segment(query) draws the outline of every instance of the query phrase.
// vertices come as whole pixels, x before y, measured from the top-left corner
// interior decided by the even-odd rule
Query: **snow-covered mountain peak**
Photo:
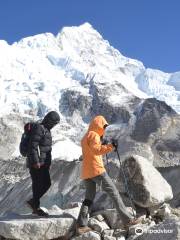
[[[83,61],[86,60],[86,64],[89,60],[89,64],[94,66],[95,62],[96,59],[98,54],[102,54],[101,55],[102,58],[106,53],[106,55],[110,55],[113,50],[113,48],[109,45],[108,41],[105,41],[99,33],[95,30],[93,28],[90,24],[86,23],[78,27],[64,27],[61,32],[57,35],[57,39],[59,43],[59,45],[62,49],[64,51],[71,56],[71,54],[75,54],[73,56],[77,55],[75,58],[80,57]],[[122,55],[119,53],[118,51],[118,55]]]
[[[164,100],[178,111],[180,111],[179,102],[180,95],[179,88],[179,73],[172,74],[164,73],[158,70],[146,69],[142,62],[124,56],[116,49],[111,46],[88,22],[77,27],[65,27],[55,36],[51,33],[40,34],[25,38],[9,46],[5,41],[1,40],[0,45],[1,54],[0,59],[0,78],[1,92],[0,99],[1,113],[9,111],[15,111],[23,113],[33,108],[36,112],[42,112],[42,116],[47,110],[54,109],[59,110],[59,100],[63,92],[67,89],[81,89],[81,93],[86,95],[92,91],[92,84],[97,85],[100,89],[100,84],[117,87],[117,96],[109,97],[116,103],[131,96],[136,96],[140,98],[155,97],[161,100]]]
[[[99,32],[94,29],[91,24],[87,23],[85,23],[79,26],[65,27],[63,27],[61,31],[57,34],[57,38],[64,36],[68,39],[68,38],[73,39],[79,39],[79,41],[86,40],[84,39],[89,39],[91,37],[95,37],[95,38],[103,40],[103,39]]]

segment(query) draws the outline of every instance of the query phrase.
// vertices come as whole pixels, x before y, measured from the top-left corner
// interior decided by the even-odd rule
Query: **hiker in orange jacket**
[[[103,155],[116,149],[118,144],[114,142],[111,144],[101,145],[101,138],[104,134],[105,128],[109,125],[103,116],[96,116],[91,122],[88,130],[81,141],[83,159],[82,164],[81,178],[84,180],[86,188],[85,199],[83,202],[79,215],[77,222],[77,233],[80,234],[86,232],[90,230],[87,226],[88,222],[88,217],[89,209],[92,204],[95,197],[96,191],[96,184],[102,184],[102,190],[106,192],[111,198],[115,205],[122,220],[124,224],[128,224],[133,221],[133,216],[128,212],[126,208],[116,187],[106,172],[106,170],[104,167],[102,156]]]
[[[83,158],[82,167],[82,171],[81,175],[82,179],[86,179],[93,178],[99,175],[100,175],[106,171],[103,164],[102,155],[103,155],[114,150],[112,149],[114,148],[112,144],[102,145],[101,142],[100,138],[104,135],[105,127],[109,125],[108,124],[104,117],[100,116],[96,116],[91,122],[89,126],[88,132],[86,133],[81,142]]]

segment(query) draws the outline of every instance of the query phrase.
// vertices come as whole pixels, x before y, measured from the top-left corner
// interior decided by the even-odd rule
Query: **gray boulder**
[[[69,232],[72,228],[74,224],[74,219],[71,217],[66,216],[68,215],[51,215],[47,218],[40,218],[35,216],[29,215],[24,215],[10,214],[5,217],[1,217],[0,220],[0,236],[1,236],[8,239],[29,240],[41,240],[54,239],[59,237],[64,236],[69,233]]]
[[[125,230],[119,229],[110,229],[108,230],[104,230],[102,234],[103,240],[125,240],[126,238],[127,232]]]
[[[86,233],[85,233],[79,236],[72,238],[72,240],[101,240],[101,235],[100,234],[96,232],[91,231]]]
[[[88,223],[89,227],[96,231],[100,233],[101,233],[105,230],[110,228],[109,227],[105,221],[99,221],[96,219],[92,217],[92,218],[89,219]]]
[[[116,240],[116,238],[112,236],[104,235],[103,240]]]
[[[128,185],[130,189],[130,191],[133,197],[134,202],[138,205],[146,208],[158,205],[164,202],[171,200],[173,197],[173,195],[171,187],[158,171],[154,168],[152,164],[146,159],[140,156],[135,155],[125,159],[124,166],[125,173],[127,177],[128,181]]]

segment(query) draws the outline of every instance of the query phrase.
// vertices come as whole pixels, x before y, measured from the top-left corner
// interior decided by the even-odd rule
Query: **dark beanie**
[[[55,111],[52,111],[48,113],[44,118],[42,122],[42,124],[43,124],[49,128],[51,128],[55,125],[60,122],[60,118],[59,114]]]

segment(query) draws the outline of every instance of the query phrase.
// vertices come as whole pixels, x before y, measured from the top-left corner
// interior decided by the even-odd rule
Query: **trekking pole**
[[[128,196],[129,197],[132,209],[133,217],[136,218],[136,216],[133,209],[135,208],[135,206],[132,199],[129,189],[128,184],[125,173],[123,170],[122,164],[119,153],[117,147],[116,149],[117,154],[120,164],[120,168],[122,172],[124,180],[125,186]]]

